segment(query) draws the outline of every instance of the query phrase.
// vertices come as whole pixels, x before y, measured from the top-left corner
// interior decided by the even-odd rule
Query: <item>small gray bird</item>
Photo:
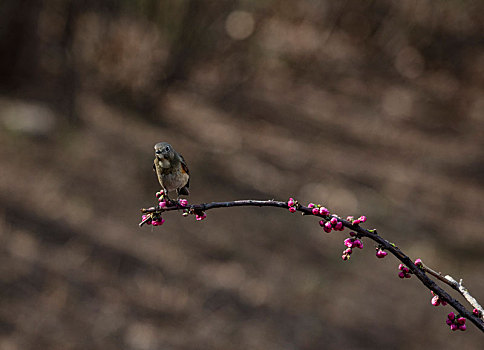
[[[153,168],[156,172],[158,180],[167,197],[169,191],[177,190],[177,195],[189,195],[189,171],[186,163],[182,155],[176,152],[170,144],[166,142],[161,142],[154,145],[155,155]]]

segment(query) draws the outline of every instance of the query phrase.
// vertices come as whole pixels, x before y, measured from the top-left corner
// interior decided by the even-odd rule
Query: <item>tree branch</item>
[[[313,213],[313,208],[301,205],[296,202],[291,206],[286,202],[271,200],[236,200],[238,201],[204,203],[200,204],[182,205],[176,202],[165,202],[165,207],[153,207],[140,210],[145,216],[139,225],[140,226],[147,223],[153,218],[167,211],[182,210],[187,214],[203,215],[205,211],[218,208],[226,208],[242,206],[273,207],[287,209],[293,207],[304,215],[310,215],[318,217],[327,222],[334,217],[345,227],[355,232],[358,238],[366,237],[376,242],[381,249],[386,250],[391,253],[399,260],[429,289],[435,293],[440,299],[445,301],[449,304],[463,317],[469,320],[479,329],[484,332],[483,310],[475,298],[472,297],[466,288],[449,276],[442,276],[441,274],[422,264],[417,265],[393,243],[386,240],[379,235],[376,230],[371,230],[365,229],[354,223],[340,218],[335,215],[325,215],[318,213]],[[450,295],[428,276],[426,272],[455,289],[465,297],[473,307],[480,311],[479,316],[474,314],[466,309],[461,303]]]

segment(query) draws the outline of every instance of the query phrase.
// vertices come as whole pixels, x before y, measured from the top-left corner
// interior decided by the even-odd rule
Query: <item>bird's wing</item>
[[[180,153],[180,156],[182,171],[186,172],[189,176],[189,170],[187,165],[182,155]],[[188,178],[187,184],[184,186],[188,188],[189,186],[189,180]]]
[[[182,155],[180,154],[182,168],[184,172],[186,172],[189,176],[189,170],[187,165]]]

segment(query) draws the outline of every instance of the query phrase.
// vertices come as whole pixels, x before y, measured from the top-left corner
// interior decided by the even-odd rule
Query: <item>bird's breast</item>
[[[159,167],[166,169],[170,168],[170,163],[167,159],[163,158],[157,158],[156,160],[157,162]]]
[[[163,184],[164,187],[168,190],[173,190],[178,189],[186,185],[188,181],[188,174],[180,172],[171,172],[173,173],[164,174],[161,176]]]

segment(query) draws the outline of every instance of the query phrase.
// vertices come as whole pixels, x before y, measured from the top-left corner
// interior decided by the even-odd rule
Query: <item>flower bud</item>
[[[376,253],[377,258],[384,258],[387,254],[388,253],[382,250],[380,248]]]

